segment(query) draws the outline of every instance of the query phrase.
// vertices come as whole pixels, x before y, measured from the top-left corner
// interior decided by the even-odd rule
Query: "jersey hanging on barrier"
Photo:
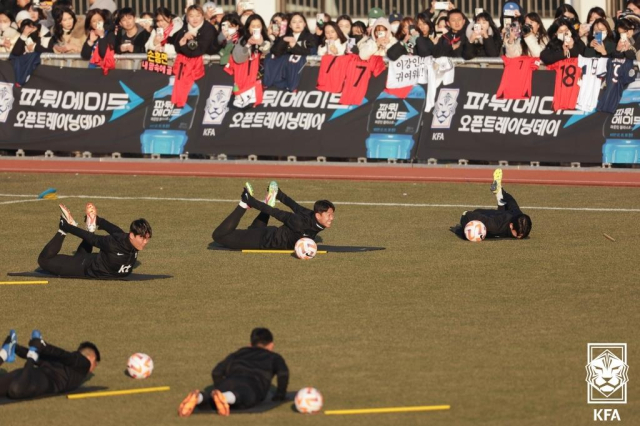
[[[435,59],[432,57],[427,57],[427,97],[425,107],[425,112],[430,112],[435,105],[435,101],[438,88],[442,85],[449,85],[454,82],[455,74],[455,67],[450,58],[444,57]]]
[[[237,107],[242,108],[249,106],[250,103],[254,103],[254,107],[260,105],[263,99],[263,92],[262,81],[258,80],[258,75],[260,67],[260,54],[254,53],[249,60],[243,63],[239,64],[235,62],[232,56],[229,58],[229,62],[224,68],[225,72],[234,76],[234,85],[233,92],[239,102],[233,102]]]
[[[607,64],[606,85],[606,89],[598,104],[597,110],[609,113],[615,113],[622,96],[624,90],[626,86],[635,80],[636,73],[634,69],[634,60],[623,58],[625,59],[610,59]]]
[[[277,57],[272,54],[265,56],[264,65],[264,75],[263,82],[265,87],[273,87],[294,92],[298,88],[301,78],[302,70],[306,64],[306,56],[295,55],[287,54]]]
[[[381,56],[373,56],[367,61],[362,60],[356,55],[351,55],[352,57],[348,64],[346,71],[344,87],[340,101],[341,105],[361,105],[368,88],[370,79],[372,74],[377,78],[386,68],[385,64]]]
[[[578,58],[569,58],[555,63],[547,67],[547,69],[556,71],[555,88],[553,106],[554,111],[563,110],[575,110],[580,88],[579,81],[583,72],[578,65]]]
[[[351,55],[343,55],[339,56],[325,55],[322,58],[318,76],[317,89],[323,91],[333,93],[339,93],[342,91],[345,81],[346,72],[352,57]]]
[[[502,56],[504,64],[504,70],[500,86],[496,95],[497,99],[511,99],[515,100],[522,99],[530,99],[532,92],[532,77],[533,71],[539,69],[540,63],[539,58],[524,56],[510,58]]]
[[[606,76],[608,59],[606,58],[586,58],[580,55],[578,59],[578,64],[582,71],[582,78],[579,86],[581,86],[577,102],[576,109],[587,112],[591,112],[596,108],[602,84],[602,79]]]

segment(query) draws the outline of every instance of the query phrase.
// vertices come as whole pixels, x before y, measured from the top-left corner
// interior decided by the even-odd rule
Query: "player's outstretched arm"
[[[98,225],[99,229],[106,231],[108,234],[112,235],[115,233],[124,233],[124,230],[123,230],[116,225],[113,224],[103,218],[98,216],[96,219],[96,224]]]
[[[251,196],[247,196],[247,200],[245,201],[249,206],[267,214],[272,217],[283,223],[290,219],[293,215],[292,213],[283,211],[276,208],[273,208],[264,203],[259,201]]]
[[[63,218],[61,218],[61,224],[60,229],[64,232],[69,233],[78,237],[86,241],[93,246],[103,250],[109,251],[112,245],[113,239],[111,236],[98,236],[93,233],[87,231],[77,227],[70,224]]]
[[[276,359],[274,367],[275,373],[277,377],[277,391],[272,400],[283,400],[286,398],[286,394],[289,380],[289,370],[287,365],[283,358],[280,356]]]
[[[288,207],[295,213],[299,214],[303,214],[311,212],[311,210],[304,207],[300,205],[295,201],[284,193],[280,188],[277,194],[276,199]]]

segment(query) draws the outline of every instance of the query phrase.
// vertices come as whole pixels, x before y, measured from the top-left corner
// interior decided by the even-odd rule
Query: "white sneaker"
[[[77,227],[77,223],[73,218],[70,211],[65,205],[61,204],[60,203],[59,208],[60,208],[62,217],[70,224]]]

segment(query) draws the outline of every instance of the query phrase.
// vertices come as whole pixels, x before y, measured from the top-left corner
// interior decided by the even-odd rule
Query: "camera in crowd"
[[[187,44],[188,49],[192,50],[193,51],[197,49],[199,44],[197,40],[196,39],[192,39],[188,41]]]
[[[526,25],[522,26],[522,32],[523,36],[526,36],[532,32],[533,30],[532,26],[528,24],[524,24]]]

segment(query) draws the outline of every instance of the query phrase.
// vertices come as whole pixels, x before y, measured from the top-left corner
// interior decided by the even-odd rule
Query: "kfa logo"
[[[588,353],[586,369],[587,373],[586,378],[589,404],[626,404],[627,400],[628,367],[627,360],[627,343],[589,343],[588,348]],[[608,409],[594,409],[594,421],[621,421],[620,415],[617,409]]]
[[[118,273],[123,274],[129,273],[130,270],[132,266],[130,265],[121,265],[121,267],[118,272]]]
[[[0,83],[0,122],[4,123],[7,119],[10,112],[13,106],[14,101],[13,90],[13,84],[9,83]]]
[[[213,86],[211,89],[210,95],[207,100],[203,122],[204,125],[221,125],[226,114],[229,110],[228,105],[232,95],[233,88],[230,86]]]
[[[459,94],[459,89],[441,89],[438,97],[433,115],[432,125],[431,126],[432,129],[450,129],[452,121],[457,109],[458,104],[457,101]]]

